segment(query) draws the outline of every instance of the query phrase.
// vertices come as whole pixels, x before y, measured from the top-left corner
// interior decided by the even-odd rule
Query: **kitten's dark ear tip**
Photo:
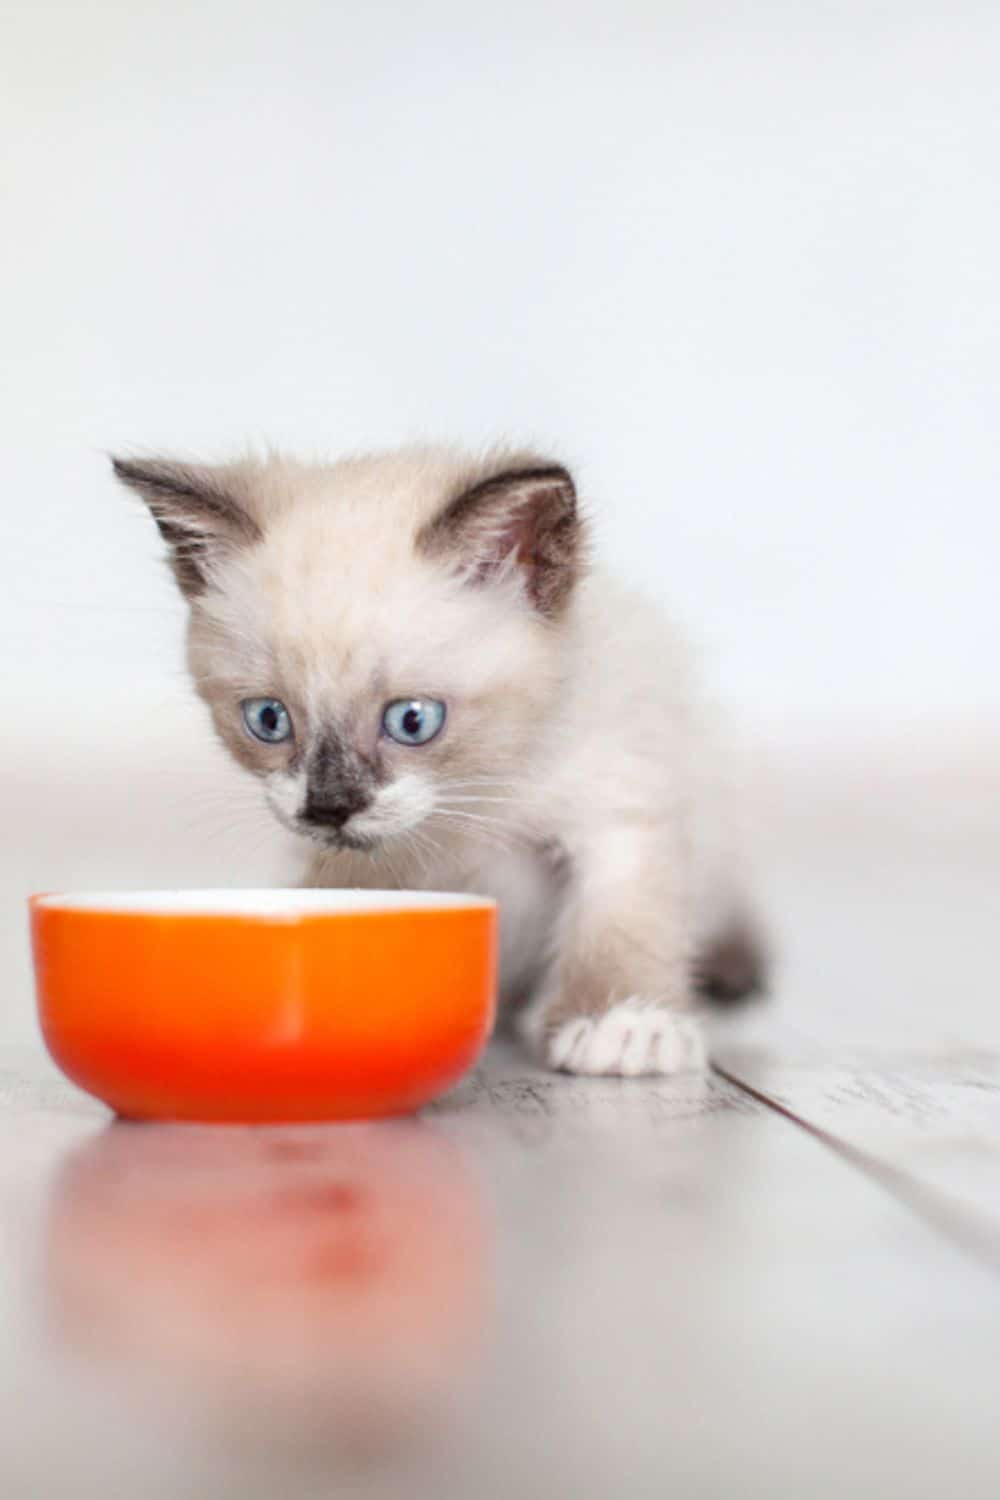
[[[441,512],[424,527],[419,538],[420,547],[433,554],[451,554],[463,564],[467,577],[480,584],[488,581],[513,560],[521,569],[529,597],[540,614],[553,618],[563,611],[585,564],[583,528],[572,475],[561,463],[527,458],[481,478],[452,497]]]
[[[193,467],[173,460],[158,458],[128,457],[109,453],[108,457],[115,477],[132,488],[192,492],[198,488],[196,471]]]
[[[148,465],[143,465],[140,461],[109,453],[108,457],[113,473],[118,480],[127,485],[136,486],[148,478]]]
[[[204,591],[213,558],[231,554],[235,548],[260,541],[261,528],[239,498],[224,483],[224,472],[208,467],[163,459],[131,459],[109,454],[114,475],[145,502],[170,550],[170,561],[181,589],[189,598]]]

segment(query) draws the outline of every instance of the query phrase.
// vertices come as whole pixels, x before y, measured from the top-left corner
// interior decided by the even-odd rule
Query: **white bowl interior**
[[[289,921],[304,916],[493,907],[496,903],[490,899],[467,894],[401,890],[329,889],[273,889],[165,890],[108,891],[48,894],[39,899],[40,906],[87,911],[92,910],[180,915],[225,915]]]

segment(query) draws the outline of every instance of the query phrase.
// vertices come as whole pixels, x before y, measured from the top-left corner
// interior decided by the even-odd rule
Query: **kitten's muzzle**
[[[335,799],[325,798],[321,800],[309,795],[299,816],[300,822],[312,829],[327,830],[331,833],[342,833],[350,819],[370,806],[370,799],[360,792],[348,791]]]

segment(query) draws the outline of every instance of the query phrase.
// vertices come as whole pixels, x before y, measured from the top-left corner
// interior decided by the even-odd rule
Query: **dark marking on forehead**
[[[318,737],[308,758],[308,775],[319,779],[356,779],[372,783],[380,783],[384,777],[380,756],[369,757],[362,755],[340,734],[328,729]]]

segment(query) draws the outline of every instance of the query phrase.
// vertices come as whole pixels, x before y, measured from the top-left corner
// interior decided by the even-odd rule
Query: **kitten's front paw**
[[[546,1037],[543,1047],[545,1058],[551,1068],[576,1074],[627,1076],[652,1075],[663,1076],[705,1070],[706,1056],[700,1023],[693,1017],[632,996],[597,1017],[568,1019]]]

